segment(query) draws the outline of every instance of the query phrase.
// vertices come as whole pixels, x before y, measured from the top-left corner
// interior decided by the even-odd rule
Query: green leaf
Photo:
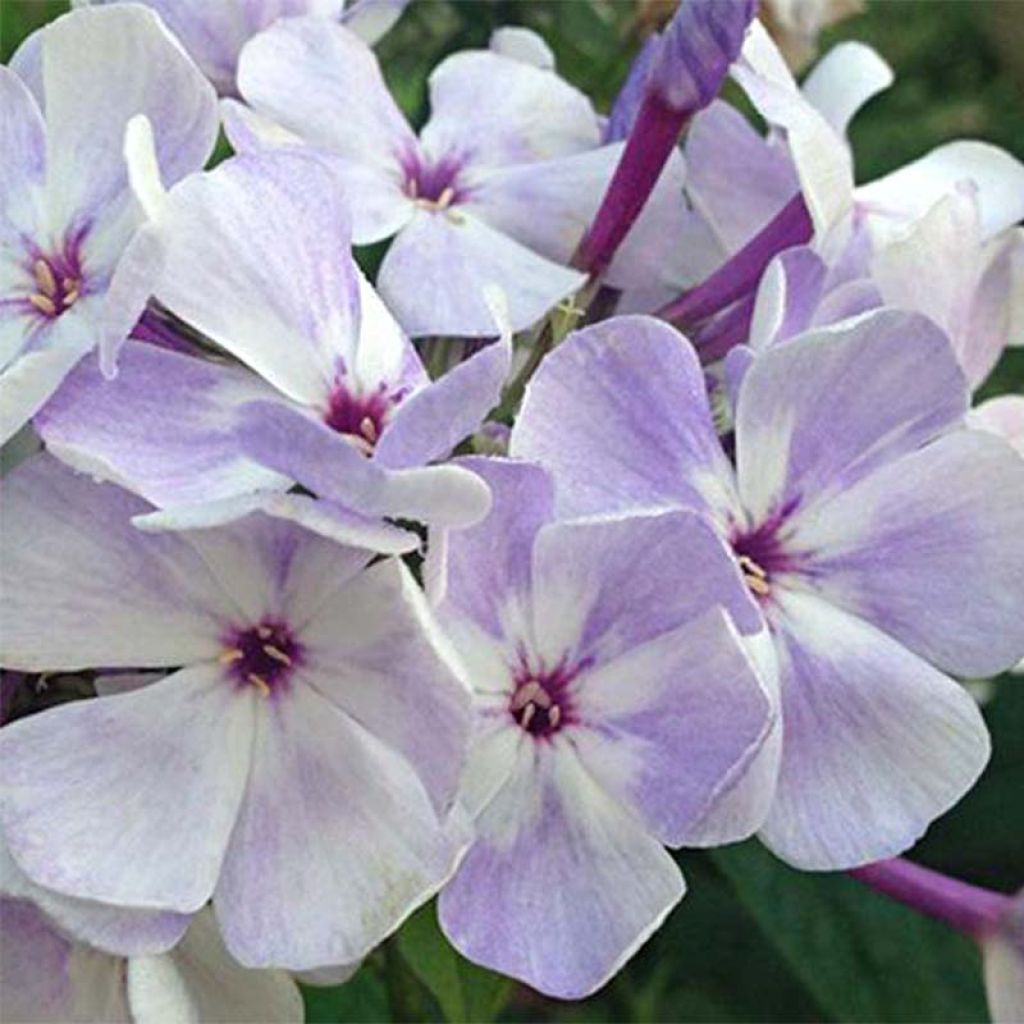
[[[327,988],[307,986],[301,986],[305,1004],[307,1024],[386,1024],[391,1021],[388,996],[385,986],[373,966],[368,962],[345,984]]]
[[[446,1020],[454,1022],[483,1022],[493,1020],[505,1004],[513,983],[509,979],[469,963],[450,946],[437,924],[434,903],[420,909],[406,922],[396,937],[398,949],[411,971],[436,999]]]
[[[727,878],[761,929],[829,1015],[840,1021],[978,1021],[987,1019],[977,950],[971,940],[880,895],[842,874],[802,873],[785,866],[755,841],[713,852],[710,857]]]

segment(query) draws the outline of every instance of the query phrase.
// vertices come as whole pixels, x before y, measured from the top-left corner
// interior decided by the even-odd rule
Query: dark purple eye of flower
[[[69,255],[46,257],[38,255],[32,262],[30,271],[34,290],[29,295],[27,301],[36,312],[47,319],[57,319],[79,299],[82,288],[82,271],[73,252]]]
[[[294,639],[288,625],[278,620],[264,619],[258,625],[233,631],[225,641],[225,650],[219,659],[227,668],[232,677],[242,684],[255,686],[263,696],[268,696],[287,685],[293,668],[301,657],[301,647]]]
[[[569,692],[569,685],[578,673],[580,669],[568,670],[562,665],[553,670],[533,672],[524,667],[516,676],[514,689],[509,704],[509,711],[519,726],[535,737],[543,737],[551,735],[574,721],[574,714]]]
[[[797,561],[792,554],[786,551],[779,537],[780,526],[784,517],[774,516],[755,529],[744,533],[738,533],[733,536],[731,544],[747,586],[756,597],[763,599],[771,595],[773,577],[781,573],[792,571],[797,568]]]
[[[375,390],[367,394],[352,393],[344,383],[338,382],[331,394],[324,419],[328,426],[344,436],[365,456],[371,456],[393,408],[401,398],[401,394],[389,394],[383,383]]]
[[[463,198],[457,180],[461,167],[461,161],[453,157],[444,157],[433,163],[429,163],[417,156],[402,162],[406,177],[404,189],[407,195],[423,208],[437,210],[447,210],[450,206]]]

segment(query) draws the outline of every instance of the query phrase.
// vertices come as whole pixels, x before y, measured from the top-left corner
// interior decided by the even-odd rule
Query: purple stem
[[[692,112],[672,108],[654,92],[650,92],[643,99],[622,155],[591,227],[581,243],[575,262],[576,266],[598,277],[610,264],[616,251],[644,207]]]
[[[802,195],[798,192],[769,223],[702,283],[689,290],[659,310],[658,315],[665,319],[678,322],[699,321],[721,310],[756,287],[766,267],[777,254],[788,248],[808,242],[813,234],[813,224]]]
[[[1012,902],[1010,897],[960,881],[902,858],[896,858],[867,865],[847,872],[854,878],[881,893],[932,918],[947,924],[974,938],[979,938],[993,931]]]
[[[132,338],[167,349],[187,354],[195,354],[196,350],[195,346],[179,334],[158,315],[151,310],[146,309],[130,333]]]
[[[691,339],[696,348],[702,364],[709,365],[725,357],[731,349],[748,341],[755,303],[755,294],[748,294],[730,308],[710,322],[703,324],[691,333]]]

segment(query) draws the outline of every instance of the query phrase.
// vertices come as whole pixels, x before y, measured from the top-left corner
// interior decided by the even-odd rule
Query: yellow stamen
[[[740,555],[737,560],[745,575],[752,575],[763,579],[767,579],[768,574],[763,568],[750,557],[745,555]]]
[[[265,640],[270,638],[273,632],[271,628],[262,624],[255,629],[258,637]]]
[[[226,650],[219,656],[218,661],[222,664],[228,665],[233,663],[244,657],[242,650],[236,648],[232,649]]]
[[[520,686],[515,693],[510,704],[511,710],[518,711],[536,699],[537,695],[543,691],[540,685],[537,681],[530,681]]]
[[[57,312],[57,308],[53,301],[48,297],[44,295],[36,293],[29,296],[28,301],[41,312],[48,316],[55,316]]]
[[[284,652],[270,644],[265,644],[262,649],[267,656],[286,666],[290,666],[293,660]]]
[[[549,709],[549,724],[551,728],[557,727],[560,721],[561,715],[561,710],[560,706],[556,705]]]
[[[764,578],[749,574],[744,574],[745,581],[750,590],[762,596],[768,596],[771,592],[770,586]]]
[[[536,706],[532,703],[527,703],[520,722],[521,727],[525,729],[528,728],[529,724],[533,717],[536,711]]]
[[[47,262],[42,259],[37,259],[33,266],[34,274],[39,286],[40,290],[43,295],[52,299],[56,295],[57,289],[57,283],[51,268]]]
[[[78,298],[80,293],[76,287],[72,289],[63,296],[62,303],[65,308],[70,307]]]
[[[254,673],[250,673],[247,677],[248,682],[255,686],[263,697],[269,697],[271,691],[269,686],[265,680],[260,676]]]

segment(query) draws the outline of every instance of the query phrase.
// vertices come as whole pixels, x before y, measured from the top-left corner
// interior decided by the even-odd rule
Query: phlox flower
[[[97,475],[118,481],[165,510],[148,519],[165,526],[225,522],[256,509],[299,522],[337,540],[383,551],[408,550],[419,545],[417,535],[381,521],[386,516],[453,525],[481,518],[489,502],[486,486],[465,468],[432,465],[474,430],[497,400],[511,358],[508,338],[489,345],[439,380],[431,382],[416,351],[351,259],[349,211],[332,171],[313,155],[280,151],[235,157],[208,173],[194,175],[154,201],[154,219],[147,229],[162,253],[162,273],[153,288],[158,301],[244,365],[230,364],[131,342],[120,351],[116,380],[106,381],[94,365],[82,365],[35,423],[53,453]],[[322,500],[283,492],[295,480]]]
[[[778,785],[761,837],[782,858],[803,869],[840,869],[884,858],[907,848],[970,788],[988,760],[989,738],[974,702],[948,674],[982,678],[1007,668],[1024,649],[1024,463],[1006,443],[990,434],[963,429],[969,393],[946,336],[922,316],[885,309],[790,341],[756,358],[739,385],[735,416],[735,468],[724,453],[713,428],[702,372],[691,345],[671,327],[647,317],[617,318],[576,333],[549,357],[530,384],[509,451],[546,464],[555,474],[560,515],[620,514],[684,507],[700,511],[730,545],[772,632],[780,663],[783,750]]]
[[[8,67],[0,67],[0,310],[0,443],[8,439],[46,402],[69,370],[106,335],[126,336],[145,303],[146,248],[137,249],[133,275],[120,274],[122,257],[142,218],[129,189],[122,151],[126,123],[140,112],[151,120],[161,172],[172,182],[203,165],[213,146],[217,129],[216,100],[212,89],[152,12],[131,4],[106,9],[77,11],[60,18],[27,39]]]
[[[729,842],[755,831],[767,810],[777,767],[773,667],[758,611],[726,546],[690,512],[676,512],[625,519],[555,522],[551,481],[539,467],[500,460],[472,459],[473,467],[490,483],[495,499],[487,520],[469,529],[449,532],[431,555],[427,573],[441,622],[463,659],[477,694],[477,729],[464,775],[462,801],[475,820],[475,840],[439,901],[440,922],[450,941],[469,958],[560,998],[580,998],[604,984],[654,931],[685,891],[681,872],[662,847]]]
[[[0,539],[5,666],[26,670],[75,670],[90,666],[165,670],[160,681],[107,696],[73,702],[17,720],[0,730],[0,817],[10,854],[28,880],[56,894],[136,910],[195,914],[210,900],[229,953],[245,966],[305,970],[358,961],[440,887],[452,871],[463,843],[461,827],[449,815],[467,738],[469,698],[414,580],[401,562],[339,545],[282,521],[257,515],[219,530],[153,535],[130,525],[146,503],[111,484],[98,485],[42,454],[21,466],[5,480],[5,528]]]
[[[37,907],[27,901],[0,897],[0,979],[5,1017],[24,1023],[60,1021],[151,1024],[174,1020],[290,1024],[303,1019],[302,999],[295,983],[284,971],[246,969],[234,962],[222,945],[211,910],[198,913],[181,942],[168,952],[126,958],[105,953],[67,936]]]
[[[239,53],[247,40],[280,18],[312,15],[341,21],[369,44],[373,44],[387,32],[404,10],[409,0],[264,0],[139,0],[156,11],[221,95],[237,95],[235,76]],[[114,3],[120,0],[72,0],[78,6]]]
[[[272,145],[306,145],[334,155],[353,207],[353,239],[360,245],[395,236],[380,268],[377,285],[387,305],[410,335],[492,335],[492,317],[482,297],[484,284],[495,283],[507,294],[512,329],[525,329],[584,284],[585,276],[566,266],[596,209],[623,149],[621,143],[602,146],[600,120],[585,96],[538,62],[538,45],[509,48],[509,36],[499,36],[498,50],[463,51],[448,58],[429,77],[431,116],[417,138],[390,96],[372,51],[346,28],[313,19],[292,19],[278,23],[246,44],[239,61],[239,89],[247,105],[225,102],[225,127],[237,151]],[[681,219],[682,162],[675,153],[609,278],[613,284],[640,280],[657,263],[670,235],[665,228]]]

